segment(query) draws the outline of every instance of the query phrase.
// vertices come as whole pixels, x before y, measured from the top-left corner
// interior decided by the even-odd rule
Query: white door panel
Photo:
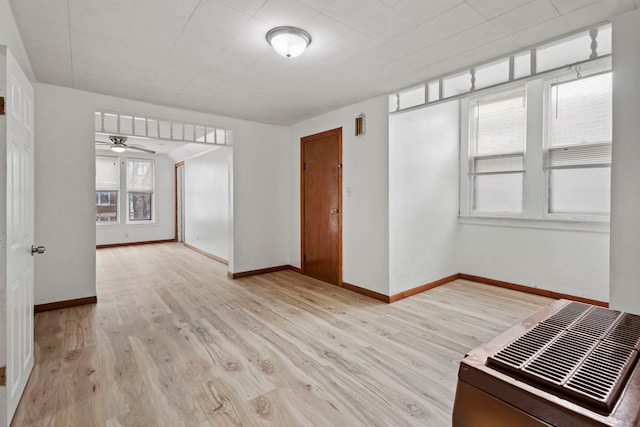
[[[4,287],[6,291],[5,315],[3,320],[5,327],[6,388],[3,393],[6,397],[0,404],[0,426],[8,425],[11,421],[33,366],[33,258],[31,254],[31,245],[35,243],[33,233],[34,206],[33,151],[34,142],[33,133],[33,88],[10,52],[6,50],[2,67],[6,66],[6,81],[1,84],[6,87],[6,132],[3,132],[1,149],[5,150],[7,170],[3,177],[6,188],[5,196],[2,203],[6,208],[6,220],[0,225],[6,233],[6,274]]]

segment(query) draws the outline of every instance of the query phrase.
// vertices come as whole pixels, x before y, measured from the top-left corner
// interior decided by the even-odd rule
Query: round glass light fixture
[[[114,145],[110,147],[111,150],[117,153],[121,153],[125,151],[126,149],[124,146],[120,145]]]
[[[266,38],[269,43],[277,53],[287,58],[291,58],[296,57],[303,53],[304,51],[311,42],[311,38],[310,34],[303,30],[295,27],[285,26],[272,28],[266,35]]]

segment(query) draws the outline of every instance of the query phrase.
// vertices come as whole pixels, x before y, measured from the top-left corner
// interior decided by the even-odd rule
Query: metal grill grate
[[[557,326],[561,328],[566,328],[576,321],[579,318],[587,311],[588,311],[590,307],[589,305],[576,302],[572,302],[545,320],[544,323],[553,325]]]
[[[551,342],[562,332],[562,329],[543,324],[539,324],[515,341],[509,346],[495,355],[494,358],[496,361],[509,367],[520,368],[534,355]]]
[[[640,351],[640,316],[623,313],[620,319],[610,332],[606,338],[606,340],[618,344],[634,348],[638,351]]]
[[[640,348],[640,316],[628,314],[580,303],[571,302],[486,360],[488,365],[506,372],[523,380],[540,384],[567,397],[587,404],[598,410],[610,412],[629,374],[637,361]]]
[[[569,332],[565,332],[551,345],[541,352],[528,365],[524,367],[525,371],[551,382],[558,384],[564,383],[569,375],[575,370],[577,366],[597,343],[596,338],[581,334]]]
[[[604,343],[594,350],[567,383],[567,388],[593,398],[592,404],[606,410],[612,409],[607,407],[606,402],[617,396],[623,383],[620,379],[626,379],[629,370],[634,364],[637,352],[630,348]]]

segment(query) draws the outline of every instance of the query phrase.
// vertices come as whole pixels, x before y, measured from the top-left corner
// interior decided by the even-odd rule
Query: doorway
[[[339,286],[342,286],[342,127],[301,138],[301,234],[302,274]]]
[[[175,219],[176,217],[175,230],[175,240],[178,242],[185,242],[184,231],[185,222],[184,215],[184,205],[185,197],[184,193],[185,189],[184,176],[184,161],[175,164],[175,208],[176,212]]]

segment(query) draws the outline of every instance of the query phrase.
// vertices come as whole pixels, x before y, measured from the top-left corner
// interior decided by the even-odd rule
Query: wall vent
[[[640,349],[640,316],[625,313],[575,302],[571,302],[487,359],[487,365],[526,382],[532,382],[544,387],[550,391],[600,412],[611,413],[629,375],[637,362]]]

